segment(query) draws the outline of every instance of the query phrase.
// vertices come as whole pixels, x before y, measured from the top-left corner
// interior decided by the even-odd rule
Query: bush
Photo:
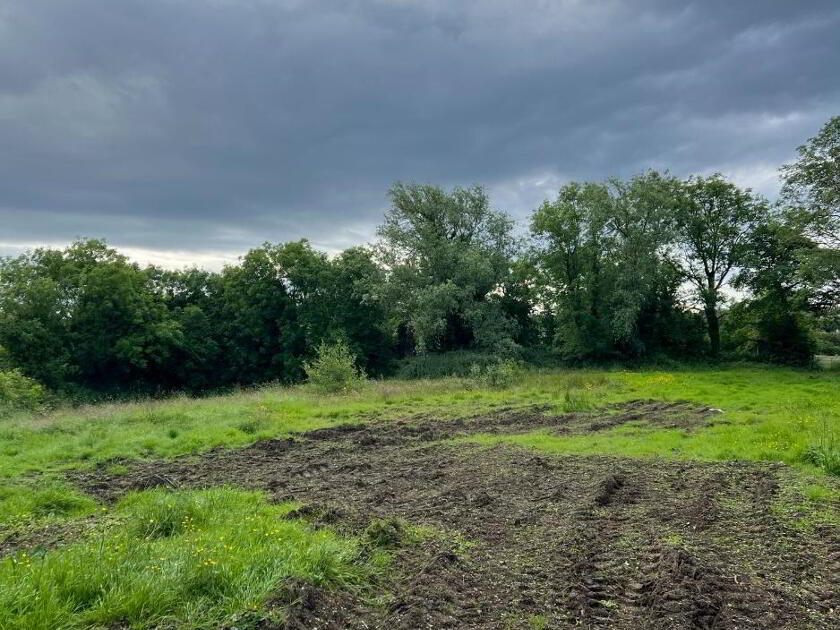
[[[509,387],[521,378],[523,371],[522,365],[518,362],[510,359],[506,359],[497,361],[483,367],[478,364],[472,364],[470,372],[470,377],[477,386],[490,388],[501,389]]]
[[[431,379],[449,377],[472,377],[473,365],[478,365],[481,369],[499,362],[497,355],[463,350],[437,354],[431,353],[420,355],[403,360],[395,376],[400,379]]]
[[[43,385],[32,379],[25,376],[17,369],[10,370],[0,370],[0,416],[5,412],[20,410],[35,410],[42,406],[46,400],[47,392]]]
[[[831,475],[840,476],[840,435],[826,419],[822,424],[818,432],[817,439],[808,446],[803,456],[804,460],[822,469],[827,473]]]
[[[341,341],[333,344],[322,343],[317,350],[317,355],[314,361],[303,363],[309,384],[320,390],[329,393],[352,391],[357,389],[363,385],[366,379],[364,372],[356,367],[356,359],[345,342]]]

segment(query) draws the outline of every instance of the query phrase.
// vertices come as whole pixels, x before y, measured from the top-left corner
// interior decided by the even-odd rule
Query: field
[[[578,628],[836,628],[840,606],[840,372],[738,366],[654,371],[591,370],[531,372],[505,387],[489,388],[466,379],[371,382],[359,393],[323,396],[308,389],[271,387],[213,398],[102,405],[0,420],[0,630],[72,628],[488,628],[501,629]]]

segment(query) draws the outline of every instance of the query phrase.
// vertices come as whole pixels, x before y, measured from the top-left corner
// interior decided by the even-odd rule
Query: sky
[[[0,255],[15,255],[31,247],[64,245],[78,237],[103,238],[141,263],[218,268],[265,241],[278,242],[305,238],[328,252],[371,241],[388,205],[387,189],[395,181],[486,187],[496,208],[509,212],[524,227],[532,210],[567,181],[627,177],[651,167],[681,176],[718,172],[771,198],[778,190],[778,168],[840,108],[840,1],[769,0],[219,0],[0,0]]]

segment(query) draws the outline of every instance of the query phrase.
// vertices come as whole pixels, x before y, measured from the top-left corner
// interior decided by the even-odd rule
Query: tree
[[[214,318],[222,345],[224,361],[218,368],[220,381],[231,384],[246,384],[276,380],[292,382],[303,378],[302,362],[306,353],[305,332],[299,323],[296,305],[290,293],[286,271],[281,262],[281,253],[276,246],[266,244],[261,247],[250,250],[242,259],[240,264],[227,266],[223,269],[219,283],[218,308]]]
[[[609,260],[611,245],[605,243],[605,227],[612,201],[607,187],[602,184],[572,182],[562,188],[554,202],[545,201],[532,217],[531,232],[538,239],[537,264],[541,272],[541,290],[545,308],[556,314],[555,343],[563,356],[577,359],[606,357],[612,346],[612,337],[606,317],[606,301],[611,281],[607,278],[613,268]]]
[[[308,241],[301,240],[271,247],[278,272],[283,278],[287,293],[295,308],[297,323],[304,338],[306,356],[311,357],[322,344],[346,344],[353,355],[357,356],[363,368],[373,373],[382,373],[389,359],[385,308],[378,296],[383,280],[383,273],[376,264],[370,251],[360,247],[347,249],[332,259],[314,249]]]
[[[722,300],[722,290],[729,276],[744,258],[748,241],[755,222],[767,212],[766,202],[751,193],[750,189],[742,190],[724,179],[719,173],[710,177],[692,177],[683,184],[682,202],[679,206],[677,215],[680,252],[685,275],[694,287],[705,314],[712,357],[718,357],[720,349],[720,331],[719,310]]]
[[[615,283],[610,295],[611,327],[614,337],[633,355],[645,354],[648,345],[660,345],[656,335],[642,335],[641,315],[655,316],[665,304],[665,311],[672,308],[679,278],[670,259],[670,250],[674,239],[676,211],[679,203],[678,181],[671,177],[650,171],[625,181],[611,178],[607,183],[613,202],[607,207],[607,229],[614,247]]]
[[[387,310],[380,296],[384,282],[384,272],[375,262],[373,252],[360,246],[345,250],[330,262],[330,296],[328,305],[331,318],[332,341],[346,339],[351,352],[356,356],[368,374],[382,374],[387,370],[393,355],[391,341],[388,334]]]
[[[166,386],[160,377],[182,339],[182,331],[178,323],[170,317],[161,296],[156,292],[153,276],[98,240],[77,241],[63,250],[38,249],[14,259],[6,259],[0,266],[0,341],[14,364],[27,374],[54,388],[62,388],[72,383],[95,389],[108,389],[141,386]]]
[[[751,296],[733,308],[729,334],[739,354],[765,361],[781,363],[806,364],[812,362],[815,344],[808,304],[814,294],[813,288],[803,274],[802,261],[816,245],[793,224],[785,221],[784,215],[778,213],[757,224],[749,235],[740,269],[732,282],[735,288],[749,291]]]
[[[167,367],[165,377],[171,387],[198,391],[230,384],[225,380],[229,375],[225,367],[228,357],[224,351],[225,341],[220,334],[225,326],[221,313],[221,274],[195,268],[173,271],[156,269],[149,270],[154,276],[157,290],[162,296],[171,316],[182,329],[182,340]]]
[[[513,222],[506,214],[491,209],[487,195],[480,187],[460,188],[447,192],[436,186],[396,184],[390,189],[391,206],[379,231],[378,257],[386,270],[387,280],[383,297],[393,313],[393,328],[410,332],[419,351],[459,349],[473,346],[498,350],[512,349],[513,322],[505,316],[497,300],[490,299],[502,286],[509,273],[517,244],[512,235]]]
[[[570,358],[595,359],[613,356],[638,357],[675,346],[676,338],[670,338],[680,325],[676,295],[680,277],[669,257],[674,235],[678,183],[671,177],[649,172],[626,181],[611,179],[603,183],[572,183],[563,187],[554,202],[546,202],[534,213],[531,231],[538,240],[537,263],[543,279],[541,291],[545,307],[556,315],[556,342],[562,354]]]
[[[800,210],[808,228],[814,238],[823,245],[835,249],[840,248],[840,116],[835,116],[826,123],[817,135],[798,148],[798,159],[794,162],[783,166],[781,170],[784,178],[782,197],[790,207]]]
[[[788,216],[799,225],[817,246],[810,249],[802,260],[803,272],[813,284],[819,285],[821,309],[830,309],[840,301],[840,116],[836,116],[827,122],[817,135],[798,148],[799,157],[796,161],[781,168],[785,183],[782,189],[782,201],[786,204]]]

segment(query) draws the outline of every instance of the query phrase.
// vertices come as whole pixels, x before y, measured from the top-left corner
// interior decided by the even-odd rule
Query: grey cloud
[[[840,8],[835,1],[801,3],[646,0],[637,2],[392,0],[365,1],[185,0],[7,0],[0,10],[0,180],[0,243],[58,242],[80,235],[103,235],[116,245],[179,251],[241,251],[262,241],[306,237],[330,249],[369,239],[383,209],[387,187],[396,179],[486,185],[497,203],[520,218],[565,180],[630,174],[646,167],[669,168],[678,174],[722,170],[772,196],[776,188],[772,171],[840,107],[839,48]]]

